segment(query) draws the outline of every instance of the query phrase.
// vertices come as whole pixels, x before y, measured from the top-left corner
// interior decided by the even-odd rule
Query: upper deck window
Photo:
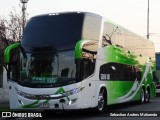
[[[48,47],[53,48],[58,50],[65,49],[73,49],[78,40],[80,40],[81,39],[82,31],[83,24],[84,14],[70,13],[66,14],[48,15],[33,17],[28,23],[25,29],[23,36],[22,43],[22,48],[23,46],[25,50],[29,51],[33,49],[34,48]]]

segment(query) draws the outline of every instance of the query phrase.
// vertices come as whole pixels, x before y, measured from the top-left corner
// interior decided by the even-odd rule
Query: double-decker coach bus
[[[95,108],[99,111],[101,111],[105,109],[107,105],[122,103],[131,101],[149,102],[150,98],[155,96],[155,55],[153,43],[147,40],[100,16],[92,13],[84,12],[67,12],[65,13],[59,13],[49,14],[32,17],[26,25],[21,43],[12,44],[6,48],[4,55],[5,61],[8,66],[8,82],[9,86],[10,108],[13,109],[50,109],[59,110]]]

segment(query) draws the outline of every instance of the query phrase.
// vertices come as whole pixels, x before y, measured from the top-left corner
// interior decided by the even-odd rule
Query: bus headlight
[[[33,95],[25,93],[21,91],[17,90],[17,94],[23,97],[30,99],[34,99],[37,98]]]
[[[64,96],[68,96],[78,93],[84,89],[85,87],[86,86],[82,86],[78,88],[77,88],[67,91],[64,93],[63,94]]]
[[[78,98],[74,99],[73,99],[69,101],[68,105],[70,105],[74,104],[77,100]]]

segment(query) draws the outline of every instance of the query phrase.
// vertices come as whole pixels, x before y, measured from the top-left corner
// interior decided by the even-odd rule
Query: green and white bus
[[[37,16],[31,18],[25,28],[21,43],[12,44],[6,48],[4,55],[4,59],[8,67],[8,71],[7,76],[8,76],[10,107],[12,109],[45,109],[64,110],[75,109],[96,108],[99,112],[105,109],[107,105],[122,103],[133,101],[141,101],[142,103],[149,102],[150,98],[155,97],[155,55],[153,43],[148,40],[143,38],[108,20],[96,14],[85,12],[68,12],[64,13],[56,13]]]

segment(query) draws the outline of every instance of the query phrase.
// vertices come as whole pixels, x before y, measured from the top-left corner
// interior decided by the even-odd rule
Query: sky
[[[29,13],[29,18],[36,15],[50,13],[58,12],[71,11],[84,11],[89,12],[96,13],[130,30],[144,37],[146,37],[147,33],[147,16],[148,0],[29,0],[27,4],[27,8],[26,12]],[[149,14],[150,18],[149,25],[150,26],[149,30],[150,36],[150,40],[151,40],[155,43],[156,51],[160,51],[160,15],[159,13],[160,9],[159,4],[160,6],[160,0],[149,0],[149,6],[150,10]],[[13,10],[13,7],[18,11],[22,10],[19,6],[20,2],[20,0],[0,0],[0,17],[7,18],[8,18],[9,12]]]

